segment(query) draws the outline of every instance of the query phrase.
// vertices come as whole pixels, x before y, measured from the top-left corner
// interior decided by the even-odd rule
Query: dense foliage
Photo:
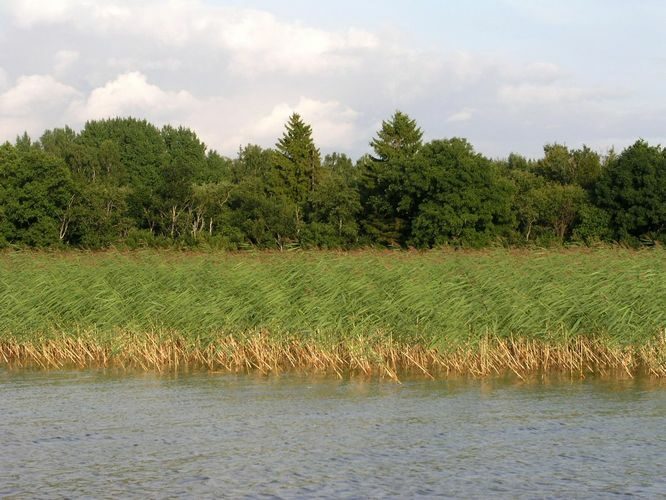
[[[241,148],[236,159],[225,158],[207,147],[192,130],[167,126],[160,129],[143,120],[120,118],[88,122],[79,133],[68,127],[46,131],[37,142],[25,134],[0,147],[0,246],[105,248],[111,246],[207,246],[234,249],[253,247],[283,249],[301,247],[347,248],[371,245],[399,247],[475,246],[618,242],[634,245],[666,242],[666,150],[639,140],[619,154],[611,153],[603,157],[587,147],[572,150],[561,144],[546,144],[542,159],[530,160],[515,154],[503,160],[491,160],[476,152],[466,139],[454,138],[423,142],[423,133],[414,120],[399,111],[383,123],[370,143],[373,153],[354,162],[344,154],[321,155],[314,142],[311,128],[296,114],[291,116],[273,150],[251,145]]]

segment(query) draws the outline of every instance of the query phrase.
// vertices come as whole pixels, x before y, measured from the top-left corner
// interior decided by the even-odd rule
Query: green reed
[[[0,339],[43,339],[55,334],[76,336],[78,332],[93,332],[101,339],[110,339],[117,331],[144,333],[169,331],[199,343],[223,334],[239,335],[258,330],[274,335],[331,344],[351,338],[386,339],[445,350],[489,338],[520,338],[549,342],[568,341],[575,336],[598,337],[617,345],[638,345],[665,334],[666,322],[666,254],[663,250],[635,251],[607,249],[602,250],[457,252],[453,251],[407,252],[366,251],[347,253],[321,252],[259,253],[180,253],[172,251],[39,253],[21,252],[0,254]]]

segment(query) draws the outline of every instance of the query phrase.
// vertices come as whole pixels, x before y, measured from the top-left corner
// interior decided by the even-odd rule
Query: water
[[[184,376],[122,375],[91,371],[0,371],[0,497],[93,497],[97,498],[160,497],[385,497],[444,496],[461,497],[601,497],[633,495],[650,498],[666,496],[666,386],[647,380],[595,380],[522,383],[514,380],[405,380],[402,385],[382,381],[316,379],[293,375],[270,377],[199,374]]]

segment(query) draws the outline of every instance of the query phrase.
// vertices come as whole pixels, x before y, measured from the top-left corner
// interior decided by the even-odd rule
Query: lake
[[[633,495],[650,498],[666,495],[666,382],[643,378],[575,379],[560,377],[524,382],[513,378],[425,380],[405,378],[402,383],[358,378],[341,379],[290,374],[272,377],[207,373],[182,375],[126,374],[110,371],[44,371],[0,369],[0,497],[257,497],[388,497],[443,496],[460,497],[601,497]]]

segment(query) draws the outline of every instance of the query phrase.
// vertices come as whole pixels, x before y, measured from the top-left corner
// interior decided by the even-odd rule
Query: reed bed
[[[607,249],[590,251],[380,252],[311,252],[242,254],[155,252],[53,253],[20,252],[0,254],[0,363],[49,367],[76,366],[114,366],[152,370],[197,369],[274,372],[294,369],[337,373],[354,372],[394,377],[406,370],[434,377],[449,373],[482,376],[509,371],[519,376],[546,371],[564,371],[581,374],[620,371],[630,375],[641,371],[666,377],[666,251],[631,251]]]
[[[276,341],[270,334],[254,333],[240,339],[233,336],[220,336],[214,343],[198,344],[179,336],[118,334],[116,341],[124,344],[121,348],[102,344],[94,335],[66,336],[33,342],[9,340],[0,344],[0,360],[10,366],[37,366],[43,368],[114,368],[162,371],[191,371],[203,369],[214,371],[277,373],[294,370],[333,373],[341,377],[348,373],[385,377],[398,380],[400,373],[411,373],[433,378],[444,375],[470,375],[479,377],[511,373],[522,379],[536,373],[564,372],[579,376],[620,372],[629,376],[640,373],[662,377],[666,376],[666,340],[662,339],[640,346],[611,347],[603,341],[578,337],[565,343],[547,344],[540,341],[520,339],[486,339],[473,345],[459,346],[447,353],[417,345],[402,345],[389,341],[373,345],[363,338],[326,347],[297,339]]]

